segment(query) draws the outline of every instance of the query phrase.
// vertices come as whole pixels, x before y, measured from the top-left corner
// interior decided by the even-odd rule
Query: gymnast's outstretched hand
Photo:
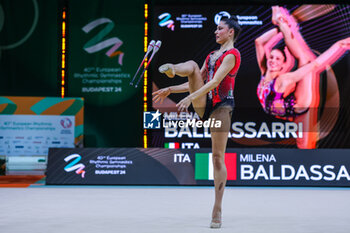
[[[188,111],[188,107],[189,107],[191,103],[191,98],[190,100],[189,96],[188,96],[183,99],[177,104],[176,103],[176,107],[178,107],[178,109],[181,113],[181,111],[186,111],[186,112]]]
[[[152,93],[153,97],[153,99],[152,99],[154,103],[156,103],[160,101],[160,104],[162,104],[164,100],[171,92],[169,87],[165,87],[167,88],[163,88],[156,91]]]

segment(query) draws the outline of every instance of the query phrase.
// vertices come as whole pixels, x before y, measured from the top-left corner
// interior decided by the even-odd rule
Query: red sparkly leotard
[[[222,63],[225,57],[229,54],[233,54],[235,57],[235,65],[230,71],[224,78],[219,85],[208,93],[208,97],[212,102],[213,107],[218,103],[223,101],[226,99],[233,98],[233,93],[236,75],[240,66],[241,60],[240,52],[235,48],[233,48],[223,52],[221,56],[215,61],[212,56],[215,51],[210,52],[206,59],[206,64],[207,74],[205,82],[206,83],[213,79],[216,72]]]

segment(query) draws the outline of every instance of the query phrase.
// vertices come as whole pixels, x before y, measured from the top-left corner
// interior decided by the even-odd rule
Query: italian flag
[[[168,142],[170,143],[165,143],[164,146],[164,148],[175,149],[179,149],[180,148],[179,143],[175,142]]]
[[[212,153],[196,153],[195,156],[195,179],[198,180],[214,180],[214,170],[212,160]],[[225,153],[225,163],[227,170],[227,180],[236,180],[237,176],[237,164],[236,160],[237,156],[236,153]]]

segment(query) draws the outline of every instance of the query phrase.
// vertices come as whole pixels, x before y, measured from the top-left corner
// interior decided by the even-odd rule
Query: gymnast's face
[[[276,49],[273,49],[267,59],[267,69],[271,72],[275,72],[280,71],[283,69],[284,61],[285,59],[283,54],[280,50]]]
[[[219,44],[223,44],[232,37],[233,40],[234,30],[233,28],[230,29],[227,24],[223,21],[220,21],[219,25],[217,27],[216,32],[215,30],[216,42]]]

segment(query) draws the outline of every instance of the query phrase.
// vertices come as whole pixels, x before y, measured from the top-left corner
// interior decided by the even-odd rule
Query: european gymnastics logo
[[[73,159],[76,159],[72,161],[63,169],[67,172],[70,172],[76,170],[76,174],[81,174],[82,178],[84,178],[85,174],[85,170],[83,170],[85,167],[85,165],[81,163],[77,164],[81,159],[81,155],[77,154],[72,154],[63,159],[66,163],[67,162]]]
[[[229,18],[231,17],[230,13],[229,13],[225,11],[220,11],[222,12],[217,13],[214,18],[214,21],[216,25],[218,25],[222,17],[226,17]]]

